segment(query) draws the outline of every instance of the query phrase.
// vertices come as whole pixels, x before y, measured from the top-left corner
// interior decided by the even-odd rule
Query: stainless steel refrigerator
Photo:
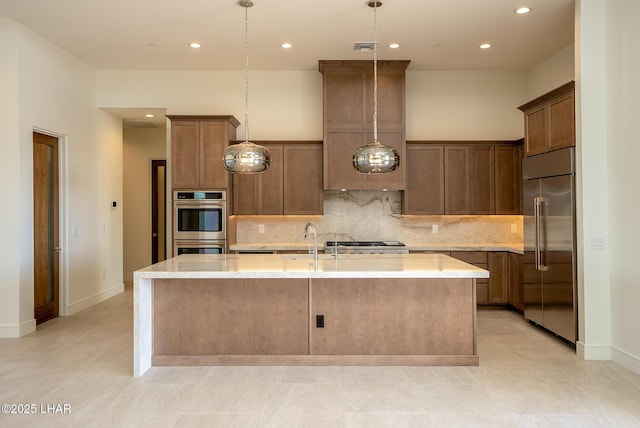
[[[574,147],[523,158],[524,259],[524,290],[525,318],[574,343],[577,337],[576,273],[575,212],[575,166]]]

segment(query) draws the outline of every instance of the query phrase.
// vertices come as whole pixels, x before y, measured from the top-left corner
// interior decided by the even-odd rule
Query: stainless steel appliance
[[[397,241],[325,241],[324,253],[335,254],[336,252],[339,254],[405,254],[409,252],[405,244]]]
[[[524,290],[525,318],[551,331],[569,341],[575,343],[577,336],[576,275],[575,210],[575,160],[573,147],[526,158],[523,161],[524,255]]]
[[[173,240],[174,244],[173,255],[177,256],[181,254],[226,254],[226,225],[227,221],[226,202],[226,191],[175,191],[173,203]]]
[[[174,250],[173,254],[176,256],[183,254],[226,254],[225,241],[221,240],[174,240]]]
[[[174,196],[173,225],[174,223],[173,236],[173,240],[226,240],[226,191],[175,191]]]

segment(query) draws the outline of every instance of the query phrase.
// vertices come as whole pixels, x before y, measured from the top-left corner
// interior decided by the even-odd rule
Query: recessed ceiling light
[[[525,14],[529,12],[530,12],[531,9],[527,7],[521,7],[515,10],[516,15],[517,14]]]
[[[492,47],[492,45],[488,43],[484,43],[479,46],[482,49],[488,49]]]
[[[289,49],[293,47],[294,46],[290,43],[283,43],[282,42],[281,47],[285,49]]]
[[[401,45],[398,43],[391,43],[387,46],[392,49],[396,49],[400,47]]]
[[[190,47],[196,49],[201,47],[201,44],[196,42],[194,42],[189,44]]]
[[[149,114],[145,114],[146,119],[147,118],[152,118],[156,116],[153,114],[147,113]]]

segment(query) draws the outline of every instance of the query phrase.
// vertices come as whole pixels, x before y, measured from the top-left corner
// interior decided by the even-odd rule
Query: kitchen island
[[[141,376],[153,365],[477,365],[475,279],[489,277],[487,271],[441,254],[339,255],[319,255],[317,268],[309,254],[227,254],[223,255],[182,255],[134,272],[134,376]]]

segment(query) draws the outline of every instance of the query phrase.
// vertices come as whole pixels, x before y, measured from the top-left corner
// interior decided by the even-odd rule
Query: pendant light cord
[[[245,28],[244,47],[245,63],[244,61],[245,94],[245,143],[249,143],[249,84],[248,71],[249,67],[248,48],[248,10],[249,6],[245,4]]]
[[[377,8],[378,0],[374,0],[374,57],[373,61],[374,67],[374,111],[373,115],[374,139],[374,143],[378,143],[377,130],[377,106],[378,102],[377,97]]]

